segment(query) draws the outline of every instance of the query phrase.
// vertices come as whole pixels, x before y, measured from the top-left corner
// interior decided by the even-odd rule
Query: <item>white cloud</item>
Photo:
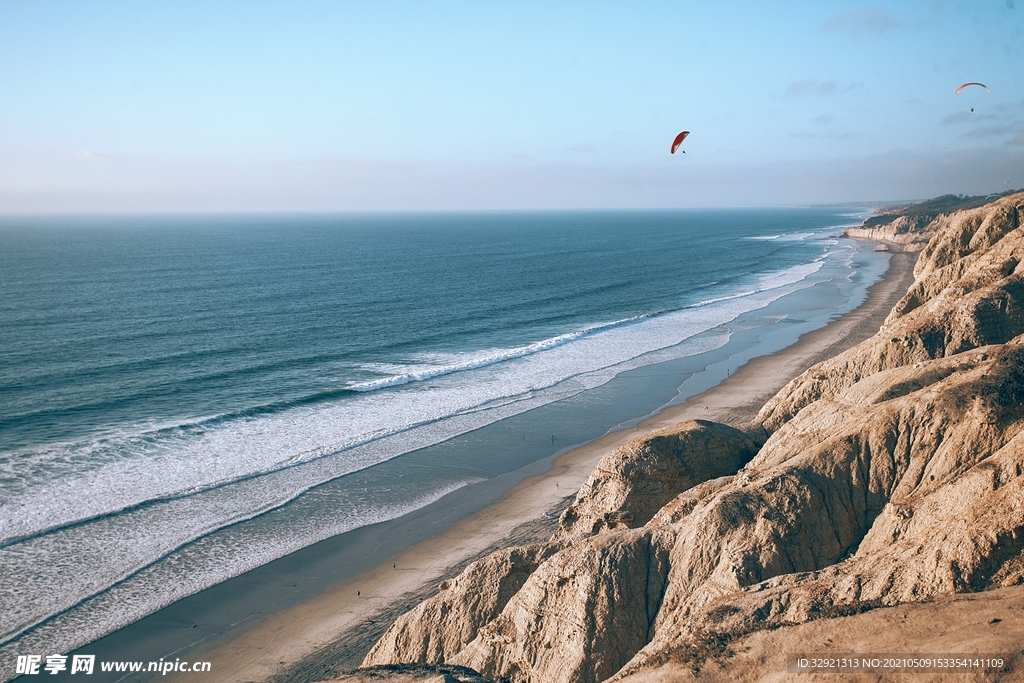
[[[849,140],[861,137],[861,134],[856,133],[849,131],[797,131],[789,134],[789,137],[799,139],[836,140]]]
[[[798,97],[810,95],[816,95],[820,96],[832,94],[836,89],[838,84],[836,80],[816,81],[818,80],[809,79],[790,83],[785,90],[784,96],[789,97]]]
[[[972,119],[971,112],[961,111],[946,117],[940,122],[945,125],[968,122]]]
[[[976,128],[967,133],[967,137],[976,138],[980,138],[1004,136],[1013,132],[1016,128],[1009,126],[987,126]]]
[[[902,24],[882,7],[865,7],[831,17],[821,25],[821,31],[838,31],[843,30],[855,33],[885,33],[900,28]]]

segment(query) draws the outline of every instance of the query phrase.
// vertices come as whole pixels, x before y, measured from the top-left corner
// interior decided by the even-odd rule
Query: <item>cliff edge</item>
[[[364,667],[407,664],[463,666],[491,679],[526,683],[586,683],[652,680],[758,680],[757,667],[777,656],[780,643],[831,642],[822,625],[844,623],[848,629],[893,629],[894,607],[919,616],[918,630],[935,636],[903,647],[939,647],[938,630],[926,626],[938,614],[958,614],[958,596],[985,594],[1002,610],[1017,610],[1017,620],[994,618],[1006,643],[1016,643],[1005,680],[1024,671],[1021,651],[1024,598],[1024,265],[1023,192],[978,207],[933,217],[924,225],[903,226],[889,235],[921,246],[914,283],[875,336],[797,377],[764,406],[754,423],[739,428],[696,420],[629,442],[602,460],[548,543],[504,550],[481,560],[393,625],[366,657]],[[875,632],[877,645],[897,641]]]
[[[924,202],[883,208],[876,211],[875,215],[864,220],[861,226],[846,229],[842,235],[849,237],[869,239],[884,243],[903,251],[920,251],[941,228],[936,222],[939,218],[986,205],[991,199],[1003,195],[976,196],[956,195],[945,195]],[[1003,194],[1008,195],[1015,193],[1011,191]]]

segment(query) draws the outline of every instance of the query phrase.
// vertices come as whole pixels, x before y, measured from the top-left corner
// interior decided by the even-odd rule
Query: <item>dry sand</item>
[[[240,635],[209,650],[190,653],[192,661],[212,661],[212,672],[203,676],[204,683],[224,681],[318,681],[356,666],[364,653],[393,618],[432,593],[438,581],[456,573],[469,562],[496,548],[549,536],[554,523],[544,512],[555,515],[582,484],[604,454],[636,436],[687,419],[711,419],[736,425],[748,422],[766,400],[807,367],[873,335],[893,306],[912,283],[916,254],[894,253],[886,277],[871,288],[867,301],[860,307],[780,352],[750,361],[721,384],[677,406],[671,406],[634,428],[616,431],[555,458],[550,471],[523,480],[499,500],[469,517],[452,522],[440,533],[413,546],[394,560],[332,587],[317,597],[268,617]]]

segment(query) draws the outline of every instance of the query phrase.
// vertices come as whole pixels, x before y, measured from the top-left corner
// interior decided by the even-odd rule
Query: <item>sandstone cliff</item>
[[[450,660],[475,638],[479,629],[499,615],[513,595],[517,594],[531,574],[544,561],[560,549],[564,544],[548,543],[501,550],[473,563],[457,579],[441,582],[437,595],[421,604],[396,622],[373,648],[367,660],[385,663],[438,663]]]
[[[878,225],[847,228],[844,232],[844,236],[872,240],[899,245],[906,251],[920,251],[928,242],[934,232],[931,228],[932,219],[925,217],[895,216],[891,221]]]
[[[734,473],[757,454],[758,446],[747,434],[727,425],[700,420],[694,420],[634,440],[604,457],[578,493],[575,502],[562,514],[556,539],[579,534],[594,534],[606,529],[643,526],[666,504],[681,492],[705,481]]]
[[[1003,343],[1024,332],[1024,282],[1020,263],[1024,256],[1024,241],[1020,237],[1021,195],[1014,195],[990,206],[938,218],[935,223],[940,230],[922,253],[915,268],[916,282],[892,312],[877,336],[803,373],[764,406],[759,417],[766,428],[774,430],[810,403],[834,395],[875,372],[952,355],[984,345]]]
[[[754,424],[738,429],[697,420],[632,442],[605,458],[567,510],[551,543],[503,551],[477,563],[417,609],[401,618],[367,656],[364,665],[443,662],[472,668],[490,679],[540,683],[581,683],[640,679],[668,666],[691,673],[725,651],[727,644],[763,631],[950,595],[1024,584],[1024,265],[1024,229],[1020,225],[1024,194],[1015,194],[981,207],[937,218],[927,226],[932,237],[921,253],[914,284],[876,336],[804,372],[765,405]],[[771,434],[760,448],[754,436]]]
[[[849,237],[869,239],[892,244],[906,251],[920,251],[942,227],[935,222],[939,218],[985,205],[991,197],[999,195],[982,196],[946,195],[925,202],[881,210],[875,215],[865,220],[860,227],[847,228],[843,235]]]

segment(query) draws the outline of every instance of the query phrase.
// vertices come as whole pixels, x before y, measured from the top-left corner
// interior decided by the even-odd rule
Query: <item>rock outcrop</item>
[[[575,502],[562,513],[556,538],[582,534],[592,535],[606,529],[639,527],[644,525],[666,504],[681,492],[705,481],[734,473],[757,454],[758,446],[748,434],[727,425],[701,420],[692,420],[631,441],[603,457],[577,495]]]
[[[1021,195],[1014,195],[993,205],[936,219],[942,229],[921,254],[915,270],[916,282],[896,306],[876,336],[806,371],[765,404],[758,418],[769,431],[777,429],[800,410],[815,401],[835,395],[865,377],[887,369],[933,360],[985,345],[1003,343],[1024,332],[1024,241],[1020,234]]]
[[[983,206],[994,195],[984,196],[945,195],[924,202],[882,210],[865,220],[860,227],[847,228],[844,232],[844,236],[874,240],[893,245],[905,251],[919,251],[925,247],[933,236],[942,229],[939,219],[956,213]]]
[[[472,668],[491,678],[536,681],[601,681],[617,673],[653,636],[669,573],[668,558],[673,537],[657,529],[625,529],[586,538],[552,557],[537,570],[497,618],[480,630],[476,639],[451,661]]]
[[[448,665],[442,665],[398,664],[367,667],[351,673],[341,675],[333,680],[337,683],[379,683],[386,681],[393,683],[492,683],[475,672],[467,668]]]
[[[474,565],[448,587],[396,623],[366,659],[365,665],[440,661],[472,668],[490,679],[539,683],[588,683],[637,679],[671,664],[674,671],[693,670],[724,652],[724,645],[754,633],[896,605],[1024,583],[1024,267],[1023,194],[1014,194],[982,207],[937,218],[927,227],[934,235],[919,257],[916,282],[875,337],[805,372],[784,388],[745,430],[696,421],[630,443],[605,458],[564,515],[552,543],[501,552]],[[771,434],[761,448],[748,434]]]
[[[477,636],[479,629],[496,618],[542,562],[557,552],[564,544],[553,542],[501,550],[473,563],[458,577],[440,584],[438,593],[398,619],[368,654],[364,664],[422,663],[435,664],[449,661]]]
[[[867,239],[898,245],[905,251],[921,251],[935,232],[929,228],[933,220],[925,216],[895,216],[891,221],[877,225],[848,228],[844,231],[844,235],[848,237]]]

